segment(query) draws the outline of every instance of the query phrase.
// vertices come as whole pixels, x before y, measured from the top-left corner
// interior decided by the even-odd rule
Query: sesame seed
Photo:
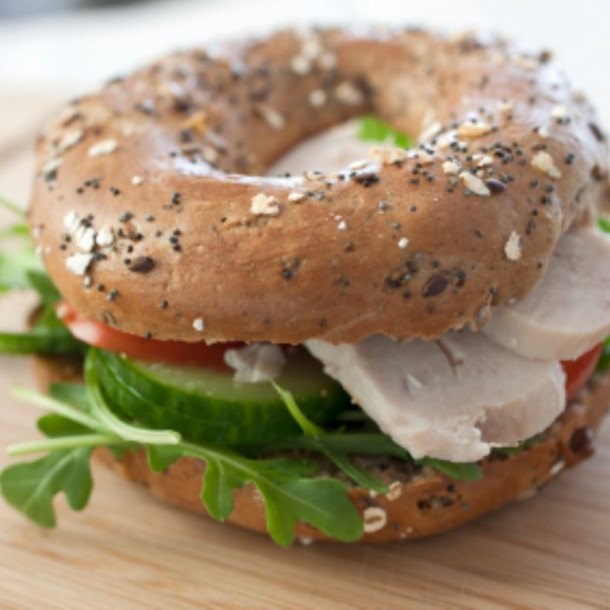
[[[392,165],[400,163],[406,160],[408,155],[406,150],[398,148],[390,149],[378,147],[372,147],[369,152],[369,154],[373,160],[381,164],[388,165]]]
[[[144,181],[144,178],[141,176],[135,175],[137,176],[133,176],[131,181],[132,185],[137,186],[141,185]]]
[[[469,121],[457,127],[457,133],[459,137],[471,138],[475,138],[480,137],[487,134],[491,131],[491,126],[484,122],[473,122]]]
[[[42,167],[42,174],[45,180],[49,182],[55,180],[57,176],[57,171],[62,164],[64,160],[58,157],[48,160]]]
[[[281,113],[276,110],[270,106],[265,104],[258,104],[255,109],[271,129],[280,130],[285,126],[285,120]]]
[[[538,135],[543,138],[545,139],[549,137],[549,133],[548,129],[544,126],[542,126],[537,129],[537,131]]]
[[[68,150],[73,147],[82,140],[84,136],[84,131],[81,129],[68,132],[62,137],[57,146],[59,152],[62,153]]]
[[[532,71],[536,70],[539,66],[539,62],[535,59],[524,55],[518,55],[512,58],[512,63],[517,66],[528,71]]]
[[[293,192],[288,195],[288,201],[295,203],[297,203],[303,200],[306,196],[303,192]]]
[[[562,105],[557,105],[552,108],[550,113],[552,118],[558,119],[562,119],[567,118],[568,114],[568,111],[566,107]]]
[[[422,131],[419,136],[418,139],[419,142],[425,142],[432,139],[438,135],[442,130],[442,125],[439,121],[434,122]]]
[[[203,318],[196,318],[193,322],[192,326],[196,331],[201,332],[205,329],[205,324]]]
[[[409,242],[408,238],[402,236],[398,242],[398,247],[402,249],[406,249],[409,243]]]
[[[515,261],[519,260],[521,257],[521,237],[514,231],[512,231],[505,245],[504,251],[508,260]]]
[[[556,166],[553,159],[549,153],[542,151],[535,154],[531,161],[531,165],[536,169],[548,175],[549,177],[557,179],[561,178],[561,171]]]
[[[99,142],[91,146],[88,150],[88,156],[95,157],[110,154],[116,150],[118,146],[118,142],[113,139],[108,139]]]
[[[474,175],[469,172],[461,172],[459,175],[467,189],[471,192],[476,195],[483,196],[490,196],[490,190],[482,179]]]
[[[353,162],[349,164],[348,169],[354,171],[356,171],[362,169],[368,165],[369,161],[365,159],[361,160],[358,160]]]

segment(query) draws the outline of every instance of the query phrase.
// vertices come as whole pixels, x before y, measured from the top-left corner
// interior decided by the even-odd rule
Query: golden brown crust
[[[304,37],[287,31],[259,41],[172,56],[71,105],[41,136],[30,222],[54,284],[81,313],[134,334],[193,341],[256,340],[298,343],[315,336],[332,342],[354,342],[377,331],[398,338],[437,337],[452,327],[484,324],[492,308],[527,293],[539,279],[560,234],[587,209],[597,206],[607,171],[607,144],[591,106],[573,90],[548,55],[528,56],[498,40],[482,44],[474,38],[446,39],[415,31],[362,35],[325,29]],[[340,121],[370,110],[413,135],[434,124],[441,130],[426,140],[430,152],[402,162],[335,175],[276,179],[236,175],[262,173],[269,164],[304,137]],[[252,200],[261,193],[274,199],[258,198],[259,213],[252,211]],[[306,194],[298,203],[289,198],[294,192]],[[446,146],[449,133],[458,133],[454,144]],[[101,244],[89,251],[95,232]],[[337,230],[339,217],[348,230]]]
[[[506,458],[485,460],[482,464],[483,478],[475,482],[455,481],[428,468],[409,483],[392,485],[389,494],[372,496],[366,489],[358,488],[350,490],[350,497],[364,518],[367,530],[362,541],[373,542],[422,538],[458,527],[538,489],[567,467],[572,467],[593,453],[594,434],[610,403],[610,371],[595,376],[552,427],[544,434],[544,439],[521,453]],[[116,460],[110,452],[104,449],[96,452],[96,457],[115,471],[146,488],[159,499],[201,514],[207,514],[199,496],[206,465],[198,459],[182,458],[164,473],[150,472],[143,452],[127,452],[121,460]],[[260,495],[250,486],[235,491],[235,510],[227,522],[256,531],[266,532],[264,508]],[[53,374],[53,360],[34,358],[34,364],[38,380],[46,385]],[[305,524],[298,524],[295,531],[299,537],[326,540],[325,535]]]

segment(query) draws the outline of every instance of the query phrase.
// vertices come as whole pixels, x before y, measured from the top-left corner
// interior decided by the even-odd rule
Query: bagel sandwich
[[[445,37],[419,30],[378,30],[364,33],[335,28],[293,32],[174,54],[70,104],[48,123],[38,141],[33,193],[27,220],[32,243],[12,255],[15,269],[2,288],[35,288],[41,300],[27,333],[0,335],[2,351],[32,354],[43,395],[17,388],[16,394],[51,411],[37,422],[46,439],[9,447],[11,455],[44,454],[34,461],[11,464],[0,474],[0,488],[7,501],[41,526],[55,525],[54,497],[63,491],[72,509],[84,509],[92,488],[91,455],[167,502],[269,535],[282,546],[299,539],[379,541],[419,538],[449,530],[535,491],[564,470],[592,454],[595,432],[610,402],[610,250],[609,223],[602,213],[608,185],[608,141],[588,100],[570,84],[548,52],[530,54],[502,40],[473,35]]]

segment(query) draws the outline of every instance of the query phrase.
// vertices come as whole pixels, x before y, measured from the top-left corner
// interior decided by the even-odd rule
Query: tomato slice
[[[86,343],[112,352],[123,353],[134,359],[139,360],[172,364],[190,364],[227,371],[232,370],[224,363],[224,354],[227,349],[234,347],[242,347],[246,344],[231,342],[208,345],[204,342],[165,341],[145,338],[129,334],[110,327],[100,322],[90,320],[82,316],[70,305],[64,301],[58,305],[56,310],[58,315],[76,338]]]
[[[584,385],[593,373],[599,360],[603,348],[603,344],[599,344],[575,360],[561,362],[564,371],[566,375],[566,393],[568,401],[572,400]]]
[[[231,370],[224,362],[224,354],[227,349],[244,347],[245,343],[231,342],[208,345],[204,342],[163,341],[135,336],[112,328],[100,322],[90,320],[80,315],[71,305],[64,301],[57,306],[58,315],[70,330],[74,336],[84,342],[113,352],[122,353],[136,360],[174,364],[192,364],[226,371]],[[601,355],[603,344],[599,344],[574,361],[561,361],[566,377],[566,393],[568,401],[574,398],[593,373]]]

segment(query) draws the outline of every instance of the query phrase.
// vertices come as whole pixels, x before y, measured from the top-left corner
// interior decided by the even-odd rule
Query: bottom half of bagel
[[[389,486],[389,492],[383,495],[352,485],[349,489],[349,497],[363,517],[365,532],[361,542],[375,542],[422,538],[458,527],[515,500],[527,497],[554,478],[566,468],[572,467],[593,454],[596,431],[610,404],[610,371],[595,374],[558,419],[529,447],[516,454],[489,457],[481,462],[482,477],[476,481],[454,480],[427,467],[416,466],[390,457],[355,457],[359,464],[367,468]],[[163,472],[152,472],[148,467],[144,451],[127,451],[119,460],[107,449],[98,449],[94,455],[103,464],[146,489],[154,496],[168,503],[205,515],[206,511],[200,497],[205,463],[193,458],[182,458]],[[235,491],[235,510],[227,521],[232,524],[260,532],[267,532],[264,503],[252,484]],[[34,357],[32,361],[39,386],[44,389],[53,381],[78,381],[82,376],[81,363],[74,359]],[[299,523],[294,531],[302,539],[329,540],[324,534],[307,524]],[[341,473],[334,472],[332,464],[322,463],[322,472],[341,478]]]

